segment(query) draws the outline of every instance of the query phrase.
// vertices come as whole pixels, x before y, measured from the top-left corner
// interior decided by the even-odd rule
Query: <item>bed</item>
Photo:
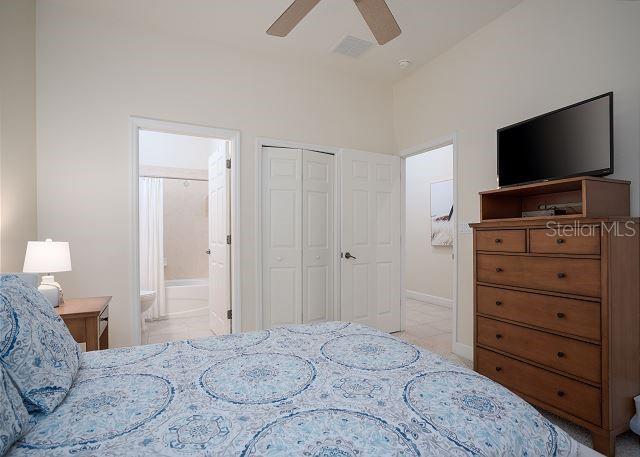
[[[577,443],[517,396],[488,379],[425,350],[365,326],[341,322],[329,322],[186,341],[86,353],[81,356],[81,366],[66,397],[50,415],[35,415],[35,424],[7,453],[11,456],[99,455],[104,456],[260,455],[353,456],[379,455],[390,456],[444,455],[531,456],[599,455]]]

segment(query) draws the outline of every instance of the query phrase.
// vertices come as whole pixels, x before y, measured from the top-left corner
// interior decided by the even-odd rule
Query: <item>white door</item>
[[[304,150],[302,156],[302,319],[303,323],[319,322],[333,319],[334,273],[335,252],[334,247],[334,155],[308,150]]]
[[[208,199],[209,221],[209,322],[211,330],[217,335],[225,335],[231,332],[231,321],[228,316],[231,306],[230,281],[230,245],[226,237],[230,234],[230,220],[229,205],[230,197],[229,190],[230,174],[227,166],[228,150],[229,144],[225,142],[224,147],[218,148],[209,156]]]
[[[263,321],[265,329],[277,325],[302,323],[302,151],[298,149],[263,147],[263,154],[263,249],[262,285]]]
[[[341,157],[341,249],[343,257],[341,261],[341,320],[366,324],[387,332],[399,331],[401,323],[400,312],[401,293],[400,288],[400,159],[394,156],[356,151],[344,151]]]

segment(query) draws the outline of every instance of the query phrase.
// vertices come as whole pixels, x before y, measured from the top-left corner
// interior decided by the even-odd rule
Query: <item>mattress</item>
[[[365,326],[341,322],[330,322],[185,341],[84,353],[81,368],[67,397],[50,415],[38,417],[35,426],[10,449],[10,456],[98,455],[103,456],[263,455],[354,456],[482,455],[491,456],[564,456],[593,455],[593,451],[582,447],[516,395],[488,379],[425,350]]]

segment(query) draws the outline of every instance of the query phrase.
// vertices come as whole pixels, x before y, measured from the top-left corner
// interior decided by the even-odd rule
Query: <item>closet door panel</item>
[[[341,262],[341,319],[366,324],[387,332],[400,331],[400,173],[398,157],[359,151],[343,151],[341,158],[341,249],[345,255]]]
[[[334,227],[334,159],[333,155],[306,150],[302,151],[302,184],[303,206],[302,228],[303,232],[302,241],[302,287],[303,291],[302,302],[302,316],[305,323],[329,320],[333,319],[334,258],[335,254],[333,235]]]
[[[263,152],[263,307],[263,319],[265,329],[277,325],[302,323],[302,310],[300,305],[302,301],[302,151],[298,149],[276,148],[264,147]]]

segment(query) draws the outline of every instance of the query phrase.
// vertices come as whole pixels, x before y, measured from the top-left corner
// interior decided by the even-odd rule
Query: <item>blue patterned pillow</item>
[[[35,289],[13,275],[2,275],[0,279],[0,362],[18,389],[29,412],[50,413],[65,397],[79,368],[79,347],[70,334],[64,323],[44,296]]]
[[[12,445],[16,441],[25,433],[26,433],[33,423],[32,419],[29,415],[16,388],[2,367],[0,365],[0,455],[4,455]]]

